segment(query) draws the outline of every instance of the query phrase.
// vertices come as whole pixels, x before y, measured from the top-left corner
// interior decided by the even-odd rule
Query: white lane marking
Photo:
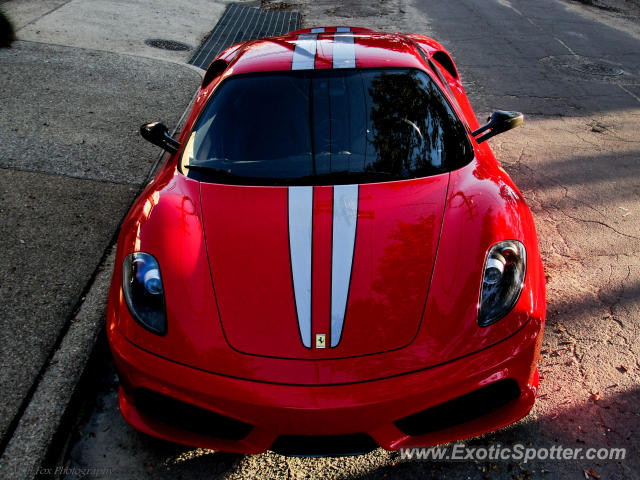
[[[333,225],[332,248],[331,295],[331,347],[337,346],[341,337],[344,321],[350,284],[356,233],[358,206],[358,185],[335,185],[333,192]]]
[[[554,37],[554,39],[566,48],[574,57],[578,57],[578,55],[564,42],[558,38],[556,37]]]
[[[498,3],[502,6],[510,9],[516,12],[518,15],[522,16],[524,15],[507,0],[497,0]]]
[[[315,63],[317,34],[309,33],[302,33],[304,34],[299,34],[295,43],[295,47],[292,60],[292,70],[314,69]]]
[[[623,86],[619,84],[618,83],[618,87],[619,87],[628,94],[632,97],[639,102],[640,102],[640,97],[636,95],[632,92]]]
[[[313,186],[303,186],[301,187],[288,187],[288,216],[289,242],[292,276],[299,329],[303,345],[311,349],[311,323],[312,247],[313,201]]]
[[[349,35],[334,35],[333,52],[333,68],[355,68],[356,64],[355,59],[355,47],[353,34]]]

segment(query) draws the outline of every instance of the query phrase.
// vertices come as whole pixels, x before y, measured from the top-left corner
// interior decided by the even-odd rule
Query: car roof
[[[270,37],[251,41],[231,47],[221,54],[218,58],[224,60],[230,67],[228,74],[305,69],[358,68],[385,67],[405,67],[424,68],[418,48],[411,36],[401,34],[377,32],[364,28],[346,27],[318,27],[299,30],[277,37]],[[438,44],[420,35],[420,40],[425,39],[432,42],[434,50],[441,49]]]

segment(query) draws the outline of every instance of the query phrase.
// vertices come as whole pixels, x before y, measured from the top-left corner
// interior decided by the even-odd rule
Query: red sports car
[[[121,381],[119,400],[123,417],[136,429],[175,442],[235,452],[256,453],[269,450],[294,455],[336,455],[440,443],[472,436],[510,424],[527,414],[534,403],[538,382],[537,366],[545,315],[544,275],[532,216],[517,188],[495,159],[485,139],[521,124],[522,114],[497,110],[485,126],[478,125],[451,57],[439,43],[421,35],[379,33],[363,28],[323,27],[238,44],[224,51],[208,68],[190,115],[177,140],[159,122],[142,126],[141,135],[171,153],[157,175],[135,203],[121,228],[107,312],[108,336]]]

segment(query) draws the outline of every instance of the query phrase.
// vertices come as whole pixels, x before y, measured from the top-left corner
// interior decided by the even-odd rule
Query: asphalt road
[[[334,478],[338,479],[419,478],[636,478],[640,468],[639,447],[640,355],[640,227],[640,139],[640,39],[626,25],[619,25],[595,11],[584,11],[556,0],[517,1],[497,0],[416,0],[412,5],[392,0],[368,2],[316,0],[295,3],[304,12],[306,25],[350,23],[374,28],[417,32],[433,36],[450,49],[479,118],[498,108],[524,111],[527,121],[524,127],[491,140],[494,151],[522,191],[534,213],[548,279],[548,320],[540,366],[541,378],[540,396],[531,414],[513,426],[468,442],[472,447],[522,443],[535,447],[565,446],[581,448],[626,447],[627,459],[618,462],[601,460],[510,462],[402,462],[397,455],[379,450],[363,456],[332,459],[287,458],[271,453],[249,457],[183,447],[145,437],[126,426],[117,409],[115,373],[107,363],[92,406],[80,422],[66,464],[74,468],[108,468],[108,478]]]

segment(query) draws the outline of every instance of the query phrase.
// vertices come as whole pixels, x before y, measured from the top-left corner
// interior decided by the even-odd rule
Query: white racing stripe
[[[356,233],[358,206],[358,185],[335,185],[333,189],[333,225],[332,248],[331,295],[331,347],[337,346],[340,340],[343,328],[350,285]]]
[[[292,61],[292,70],[297,70],[314,69],[316,52],[317,33],[304,33],[298,35],[295,45]]]
[[[355,59],[355,51],[354,38],[353,34],[343,34],[339,35],[334,35],[333,52],[333,68],[355,68],[356,64]]]
[[[312,297],[312,251],[313,229],[313,186],[288,187],[288,221],[290,254],[294,293],[299,329],[303,345],[309,349],[312,345],[312,319],[311,315]],[[335,185],[333,189],[332,264],[331,277],[331,347],[337,346],[341,339],[350,285],[356,233],[358,206],[358,185]],[[311,33],[298,35],[292,59],[292,70],[313,69],[315,64],[317,34],[325,31],[323,27],[311,29]],[[333,68],[355,68],[355,53],[354,38],[349,27],[337,27],[333,47]]]
[[[312,258],[313,186],[303,186],[301,187],[288,187],[288,222],[290,255],[293,284],[299,329],[303,345],[311,349],[311,305],[312,267],[311,262]]]

